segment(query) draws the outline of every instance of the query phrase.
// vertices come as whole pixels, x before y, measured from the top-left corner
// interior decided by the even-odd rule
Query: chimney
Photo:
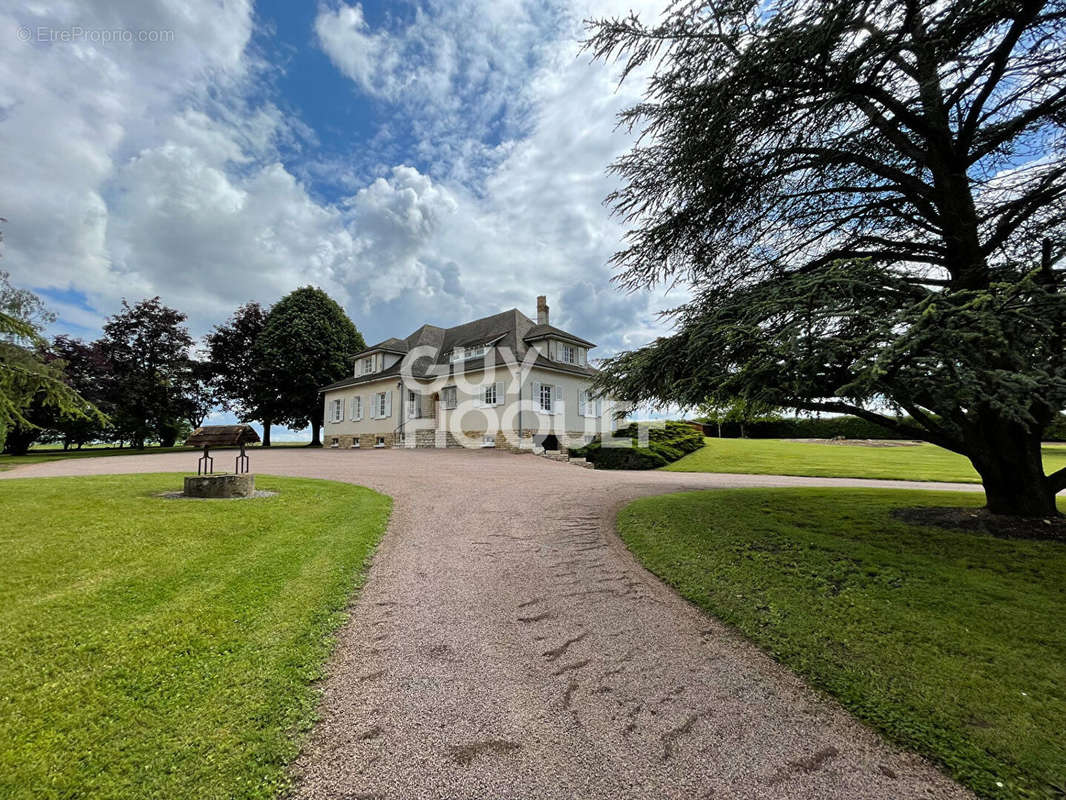
[[[549,325],[549,308],[546,302],[546,296],[537,296],[537,323],[540,325]]]

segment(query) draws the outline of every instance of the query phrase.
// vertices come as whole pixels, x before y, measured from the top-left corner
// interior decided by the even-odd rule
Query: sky
[[[602,201],[614,185],[605,168],[632,144],[632,134],[616,129],[616,112],[639,99],[640,81],[618,84],[618,66],[592,62],[580,47],[584,18],[622,15],[633,9],[650,21],[662,4],[615,1],[432,0],[366,3],[217,0],[62,0],[35,2],[0,1],[0,178],[4,241],[1,265],[15,285],[36,290],[59,316],[53,331],[92,339],[124,298],[132,302],[155,295],[188,315],[191,333],[200,336],[248,300],[269,304],[300,285],[318,285],[341,303],[369,343],[409,333],[425,322],[447,326],[514,307],[534,316],[536,295],[547,294],[553,322],[597,343],[599,357],[645,343],[663,330],[657,313],[680,302],[662,292],[626,293],[613,286],[608,261],[625,231]]]

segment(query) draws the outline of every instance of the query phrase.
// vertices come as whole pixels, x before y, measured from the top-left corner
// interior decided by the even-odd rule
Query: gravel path
[[[921,759],[895,748],[716,621],[697,611],[643,570],[612,531],[616,508],[638,496],[685,489],[748,486],[861,486],[977,490],[969,485],[707,474],[598,472],[540,458],[483,451],[322,451],[279,449],[251,454],[254,468],[261,473],[322,477],[370,486],[395,497],[394,516],[349,622],[340,630],[317,726],[296,765],[295,798],[469,798],[950,798],[971,796]],[[0,473],[0,478],[187,470],[195,454],[164,454],[60,461]]]

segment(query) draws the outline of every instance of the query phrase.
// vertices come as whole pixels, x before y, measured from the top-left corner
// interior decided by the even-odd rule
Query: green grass
[[[24,456],[0,455],[0,471],[7,470],[23,465],[49,462],[74,458],[157,454],[177,452],[197,452],[197,448],[178,446],[166,448],[155,446],[138,449],[132,448],[119,448],[106,445],[87,445],[80,450],[72,449],[64,451],[61,447],[47,446],[34,447]],[[277,442],[271,447],[295,447],[306,446],[306,442]],[[214,448],[212,452],[233,449],[237,448]]]
[[[258,488],[278,491],[277,497],[234,501],[167,500],[152,495],[181,487],[180,474],[0,481],[0,550],[5,564],[0,577],[0,798],[270,798],[284,786],[287,765],[297,752],[299,736],[313,720],[317,695],[312,683],[320,675],[331,646],[330,633],[341,622],[348,599],[361,583],[364,567],[385,527],[392,503],[388,498],[364,488],[326,481],[257,476]]]
[[[897,741],[928,755],[982,796],[994,798],[1064,797],[1066,788],[1066,543],[1001,539],[974,533],[908,525],[889,516],[893,507],[925,505],[979,506],[980,494],[831,489],[758,489],[685,493],[638,500],[621,511],[617,523],[622,538],[643,563],[700,608],[738,628],[769,653]]]
[[[800,476],[919,480],[923,481],[979,482],[979,478],[969,461],[960,455],[930,444],[912,446],[872,447],[853,445],[825,444],[766,439],[729,439],[707,438],[705,447],[665,467],[668,471],[795,475]],[[1066,445],[1044,445],[1045,471],[1053,471],[1066,465]]]

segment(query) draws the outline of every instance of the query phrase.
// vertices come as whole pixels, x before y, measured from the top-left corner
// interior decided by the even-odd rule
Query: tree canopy
[[[104,415],[69,385],[63,370],[64,362],[46,357],[42,328],[54,319],[41,300],[30,291],[13,287],[6,272],[0,271],[0,433],[15,442],[18,430],[38,430],[42,414],[52,414],[99,424],[106,421]]]
[[[130,440],[134,446],[142,447],[147,438],[156,437],[164,447],[174,444],[189,415],[188,390],[192,374],[191,350],[193,341],[184,323],[186,315],[163,304],[158,296],[132,305],[123,299],[122,310],[106,321],[100,345],[110,366],[106,394],[114,410],[113,423],[119,435]]]
[[[275,421],[296,428],[312,426],[312,446],[321,445],[319,434],[324,412],[323,405],[319,400],[319,388],[352,373],[351,357],[366,346],[362,336],[340,306],[320,289],[308,286],[295,290],[275,304],[269,312],[264,328],[255,341],[254,360],[277,377],[278,386],[285,388],[279,397]]]
[[[225,323],[216,326],[204,339],[213,375],[217,398],[227,410],[233,411],[241,422],[260,421],[263,427],[263,446],[270,446],[270,430],[283,387],[273,371],[271,363],[258,360],[255,355],[255,343],[266,326],[268,311],[257,303],[252,302],[239,307]]]
[[[1060,287],[1066,213],[1064,2],[888,0],[760,3],[747,0],[674,3],[660,23],[648,26],[635,17],[592,22],[588,46],[598,59],[620,58],[626,77],[651,72],[645,101],[623,112],[622,123],[643,135],[612,167],[622,184],[607,200],[631,227],[626,247],[613,257],[620,284],[631,289],[669,281],[690,285],[694,299],[669,313],[675,333],[607,362],[599,384],[625,400],[684,404],[727,404],[737,397],[775,407],[851,413],[965,454],[981,474],[992,511],[1034,515],[1055,514],[1054,493],[1066,486],[1066,471],[1045,477],[1040,459],[1040,434],[1066,404],[1066,301]]]

